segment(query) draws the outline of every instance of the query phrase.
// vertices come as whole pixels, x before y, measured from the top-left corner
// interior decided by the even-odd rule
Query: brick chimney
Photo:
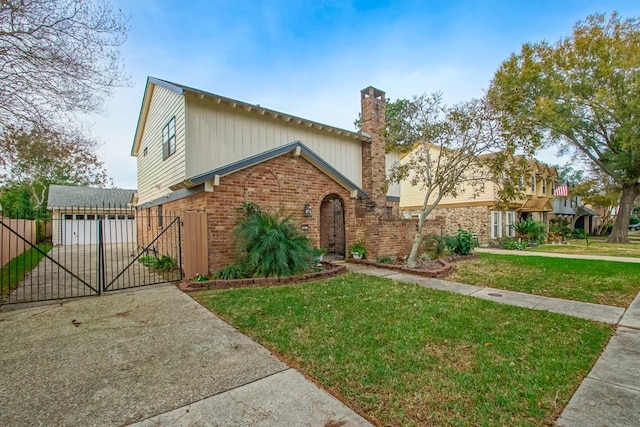
[[[361,112],[362,132],[368,134],[371,138],[371,142],[364,142],[362,146],[362,182],[364,191],[370,196],[366,203],[380,213],[384,212],[386,204],[386,194],[383,190],[386,177],[386,166],[385,139],[384,134],[386,101],[384,92],[369,86],[361,91]]]

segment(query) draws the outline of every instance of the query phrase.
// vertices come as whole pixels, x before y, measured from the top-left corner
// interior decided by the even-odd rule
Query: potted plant
[[[354,260],[359,260],[365,257],[367,253],[363,240],[359,240],[355,242],[348,249],[352,256]]]
[[[314,264],[318,266],[320,266],[323,259],[323,255],[327,252],[326,249],[319,247],[315,247],[315,245],[312,251],[312,255],[314,260]]]

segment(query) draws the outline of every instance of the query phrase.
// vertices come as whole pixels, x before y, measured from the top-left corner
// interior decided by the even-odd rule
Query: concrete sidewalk
[[[414,283],[429,288],[447,291],[494,301],[500,303],[519,306],[536,310],[545,310],[553,312],[611,324],[617,324],[625,312],[625,308],[546,297],[486,287],[475,286],[433,278],[428,278],[400,272],[358,264],[346,263],[348,270],[357,273],[387,277],[391,279],[409,283]]]
[[[640,424],[640,367],[637,362],[640,358],[640,293],[626,310],[622,308],[545,297],[490,288],[484,288],[437,279],[428,278],[357,264],[347,264],[349,271],[376,276],[381,276],[404,282],[415,283],[425,287],[447,291],[537,310],[545,310],[577,317],[618,325],[617,330],[593,368],[584,380],[556,422],[559,427],[634,427]],[[538,255],[529,253],[518,253],[526,255]]]
[[[595,427],[606,426],[611,427],[618,426],[622,427],[637,426],[640,422],[640,367],[637,363],[640,359],[640,294],[628,308],[620,322],[616,332],[613,336],[602,354],[580,386],[556,422],[556,425],[563,427]]]
[[[0,309],[0,425],[96,425],[101,426],[124,425],[137,422],[141,425],[257,425],[263,426],[296,425],[323,426],[328,425],[371,425],[338,400],[271,355],[269,351],[238,332],[172,285],[161,285],[96,297],[87,297],[28,308]]]
[[[475,252],[480,253],[489,253],[505,255],[522,256],[535,256],[557,258],[582,259],[587,260],[596,260],[620,262],[635,263],[640,263],[640,258],[599,255],[569,254],[563,253],[540,252],[509,250],[492,248],[485,248],[479,247],[474,249]]]

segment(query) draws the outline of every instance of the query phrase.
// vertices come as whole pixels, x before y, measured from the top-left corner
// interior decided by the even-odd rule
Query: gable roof
[[[550,198],[544,198],[540,197],[540,198],[529,199],[524,202],[522,206],[517,211],[524,212],[549,212],[553,210],[553,208],[549,199]]]
[[[162,87],[182,96],[186,93],[191,93],[197,95],[202,98],[207,98],[217,103],[223,103],[231,106],[235,108],[239,107],[248,112],[254,111],[256,113],[262,115],[267,115],[273,119],[283,120],[300,126],[311,127],[320,130],[341,135],[363,141],[370,141],[371,139],[369,135],[355,131],[340,128],[317,122],[274,110],[268,109],[256,104],[252,104],[242,101],[229,98],[209,92],[172,82],[149,76],[146,85],[131,152],[131,156],[137,156],[139,151],[145,122],[148,115],[151,102],[152,89],[154,85]]]
[[[78,207],[128,207],[133,201],[136,190],[82,187],[78,186],[50,185],[49,190],[47,209]]]
[[[296,140],[290,143],[241,160],[212,170],[208,172],[189,178],[180,183],[169,188],[174,191],[185,188],[192,188],[201,184],[207,181],[213,180],[217,177],[222,177],[241,170],[285,154],[290,153],[301,156],[322,171],[339,184],[348,190],[357,192],[358,197],[367,198],[368,196],[363,189],[354,183],[324,160],[301,142]]]

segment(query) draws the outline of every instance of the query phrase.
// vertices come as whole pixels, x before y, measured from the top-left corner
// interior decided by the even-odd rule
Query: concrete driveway
[[[139,422],[143,425],[316,425],[369,425],[366,421],[341,403],[271,355],[267,350],[238,332],[171,285],[160,285],[96,297],[89,297],[30,308],[4,307],[0,312],[0,425],[123,425]]]
[[[38,264],[11,293],[6,300],[7,303],[16,303],[31,302],[93,295],[97,294],[98,284],[98,246],[94,245],[78,245],[56,246]],[[137,261],[133,261],[138,253],[136,243],[125,243],[123,244],[104,244],[104,275],[110,290],[114,290],[164,282],[172,280],[179,280],[179,272],[165,273],[165,278]]]

